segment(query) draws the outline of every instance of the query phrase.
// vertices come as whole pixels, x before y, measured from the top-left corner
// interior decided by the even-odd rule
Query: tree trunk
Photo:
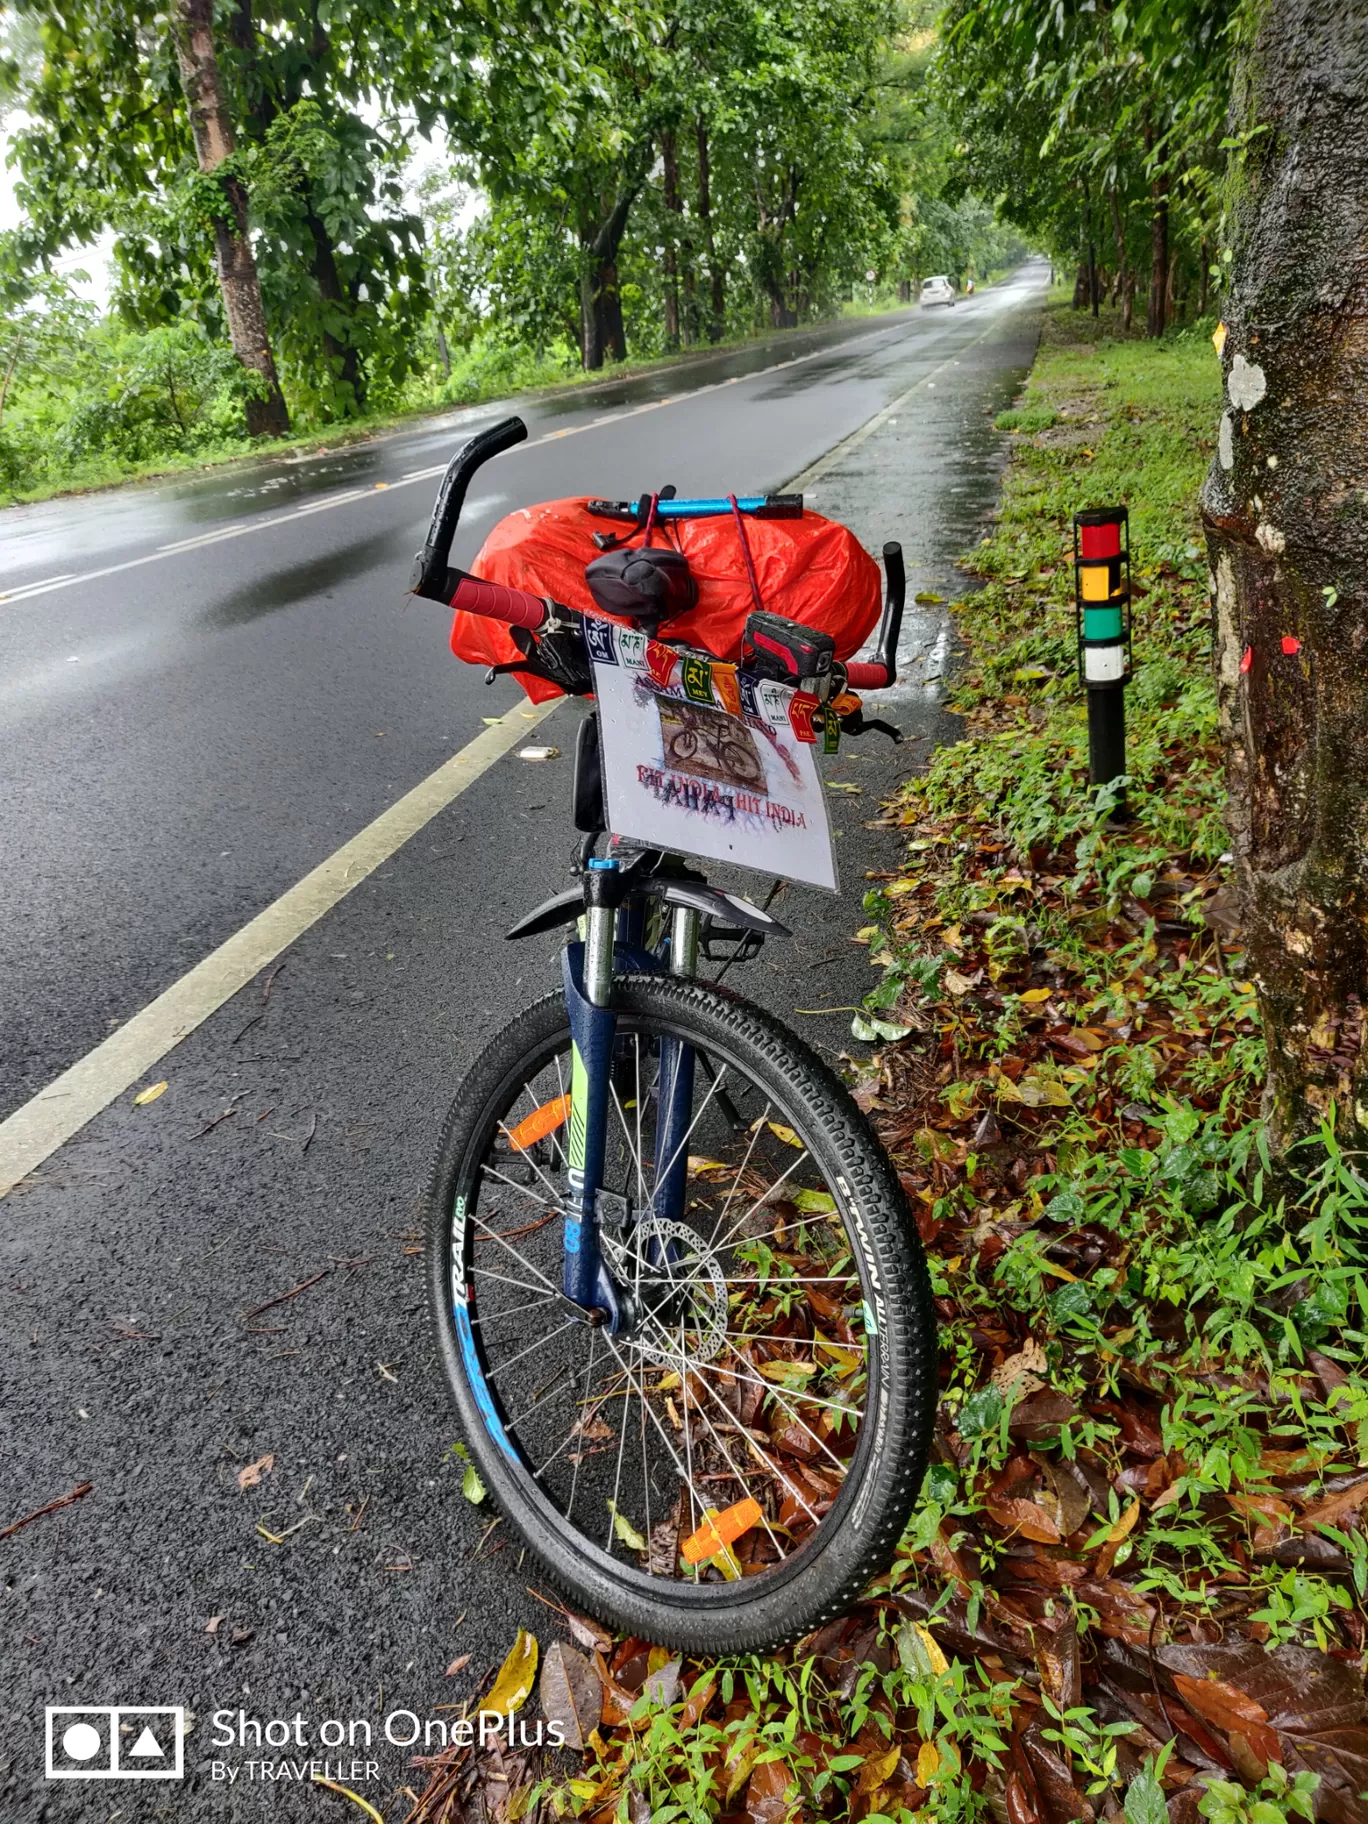
[[[246,401],[245,414],[249,436],[283,436],[290,428],[288,411],[279,385],[249,233],[246,191],[236,176],[223,179],[224,212],[214,220],[217,265],[232,347],[238,360],[261,380],[261,396]],[[234,152],[234,136],[215,51],[212,0],[175,0],[175,41],[182,87],[185,95],[198,164],[202,173],[211,174]]]
[[[1113,298],[1113,304],[1119,304],[1126,294],[1129,277],[1129,266],[1123,221],[1117,189],[1114,184],[1110,189],[1110,203],[1118,263],[1115,292]]]
[[[1166,322],[1171,325],[1177,323],[1179,316],[1178,282],[1179,278],[1179,250],[1175,247],[1170,250],[1165,289],[1165,300]]]
[[[1080,264],[1077,270],[1072,307],[1075,311],[1084,309],[1088,299],[1089,283],[1089,267],[1085,264]]]
[[[1122,326],[1124,331],[1130,333],[1133,323],[1136,277],[1134,271],[1130,270],[1127,274],[1122,306]]]
[[[1202,501],[1216,594],[1215,665],[1230,792],[1227,816],[1241,894],[1243,935],[1269,1047],[1265,1113],[1275,1157],[1328,1120],[1354,1150],[1368,1146],[1368,1061],[1364,1014],[1368,985],[1368,430],[1368,295],[1360,277],[1368,266],[1368,11],[1333,0],[1278,0],[1264,6],[1258,34],[1236,74],[1234,130],[1269,129],[1250,145],[1241,192],[1232,199],[1232,286],[1224,305],[1225,410]]]
[[[1163,336],[1166,325],[1166,293],[1169,276],[1168,237],[1168,179],[1166,175],[1155,180],[1152,186],[1151,267],[1147,316],[1147,334],[1151,337]]]
[[[334,246],[323,222],[309,201],[306,205],[306,221],[314,247],[311,271],[325,308],[332,305],[342,318],[351,319],[353,302],[344,289],[337,270]],[[325,326],[320,331],[322,347],[333,376],[348,390],[358,412],[365,406],[365,390],[357,349],[350,340],[341,340]]]
[[[598,269],[597,306],[602,327],[601,336],[604,353],[608,359],[620,363],[627,359],[624,318],[622,314],[618,267],[615,259],[602,262]]]
[[[667,238],[663,264],[664,270],[664,310],[666,345],[673,352],[680,347],[680,323],[677,238],[675,226],[668,218],[669,213],[678,216],[681,210],[679,191],[675,135],[673,130],[662,130],[660,140],[663,168],[663,199],[667,213]]]
[[[581,351],[582,365],[586,371],[598,371],[604,364],[603,327],[598,307],[595,278],[587,268],[581,275],[580,284],[581,306]]]
[[[710,286],[710,309],[707,325],[707,339],[714,344],[722,339],[725,328],[725,303],[724,274],[718,262],[715,246],[710,194],[710,162],[708,134],[704,119],[699,115],[696,125],[698,168],[699,217],[703,230],[704,248],[707,258]]]
[[[912,295],[911,280],[905,278],[898,281],[897,290],[898,301],[903,304],[910,304]]]
[[[647,177],[652,160],[653,142],[648,138],[628,153],[616,195],[605,216],[597,220],[581,219],[579,234],[582,252],[581,303],[582,358],[586,369],[599,369],[607,358],[621,363],[627,356],[624,321],[622,315],[617,257],[633,205]],[[602,208],[606,199],[599,197],[597,207]]]

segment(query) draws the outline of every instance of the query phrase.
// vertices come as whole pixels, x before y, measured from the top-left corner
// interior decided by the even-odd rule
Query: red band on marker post
[[[1079,529],[1080,546],[1079,555],[1084,560],[1115,558],[1121,556],[1121,525],[1117,522],[1102,524],[1080,524]]]

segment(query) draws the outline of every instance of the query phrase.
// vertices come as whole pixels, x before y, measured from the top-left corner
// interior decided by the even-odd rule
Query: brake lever
[[[862,708],[855,710],[844,716],[838,718],[842,734],[855,738],[867,733],[876,732],[886,735],[896,744],[901,744],[903,737],[901,731],[892,725],[879,719],[865,718]]]

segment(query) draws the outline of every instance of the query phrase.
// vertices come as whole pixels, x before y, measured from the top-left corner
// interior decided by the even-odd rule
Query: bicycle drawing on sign
[[[682,771],[736,788],[768,796],[765,767],[753,736],[745,724],[727,713],[659,694],[656,698],[665,763]]]

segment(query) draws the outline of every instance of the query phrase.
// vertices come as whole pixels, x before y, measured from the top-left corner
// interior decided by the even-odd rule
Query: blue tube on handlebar
[[[733,508],[728,498],[703,498],[694,500],[664,499],[657,501],[656,515],[659,520],[730,515]],[[754,514],[766,506],[766,496],[751,496],[737,498],[737,507],[744,513]]]

